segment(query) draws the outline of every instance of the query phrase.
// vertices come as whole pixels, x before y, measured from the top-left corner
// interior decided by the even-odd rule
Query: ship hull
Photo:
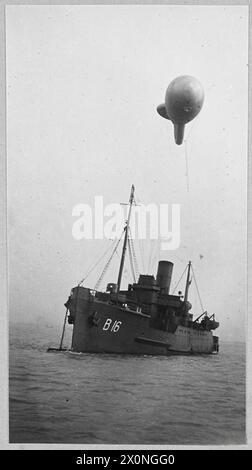
[[[73,332],[71,349],[76,352],[103,353],[132,354],[157,355],[188,354],[209,354],[214,352],[214,344],[212,332],[190,328],[186,326],[178,325],[175,332],[169,332],[150,327],[150,316],[117,305],[88,298],[84,294],[83,298],[79,297],[75,307]]]

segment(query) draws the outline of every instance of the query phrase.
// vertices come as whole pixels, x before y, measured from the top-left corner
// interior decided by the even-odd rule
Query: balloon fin
[[[157,108],[157,112],[158,112],[161,117],[162,115],[162,117],[167,119],[170,120],[169,115],[168,117],[167,111],[165,105],[166,104],[160,104]]]
[[[177,145],[181,145],[183,141],[185,125],[184,123],[174,123],[174,135],[175,141]]]

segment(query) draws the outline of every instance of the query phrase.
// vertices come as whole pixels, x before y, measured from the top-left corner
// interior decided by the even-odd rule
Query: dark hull
[[[105,353],[132,354],[159,355],[182,354],[209,354],[214,352],[214,343],[213,336],[211,331],[200,330],[180,325],[178,325],[174,333],[149,327],[150,316],[112,304],[92,299],[83,292],[81,292],[75,304],[74,321],[72,343],[72,350],[76,352]]]

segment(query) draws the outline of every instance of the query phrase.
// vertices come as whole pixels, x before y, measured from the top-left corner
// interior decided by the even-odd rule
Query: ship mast
[[[118,276],[117,285],[117,292],[119,292],[120,288],[123,270],[126,252],[128,236],[129,227],[131,212],[132,206],[134,199],[134,193],[135,189],[134,185],[132,185],[131,190],[129,201],[129,208],[128,217],[125,224],[124,231],[125,232],[121,258]]]
[[[187,276],[186,283],[184,299],[185,302],[186,300],[187,302],[188,298],[189,287],[191,283],[190,278],[191,262],[192,261],[189,261],[188,266]]]

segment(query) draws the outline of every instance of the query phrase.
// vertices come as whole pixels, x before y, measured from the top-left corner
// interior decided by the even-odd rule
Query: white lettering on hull
[[[103,326],[103,330],[106,331],[110,331],[114,333],[118,332],[122,323],[123,322],[115,320],[113,323],[113,320],[109,318],[107,318]]]

